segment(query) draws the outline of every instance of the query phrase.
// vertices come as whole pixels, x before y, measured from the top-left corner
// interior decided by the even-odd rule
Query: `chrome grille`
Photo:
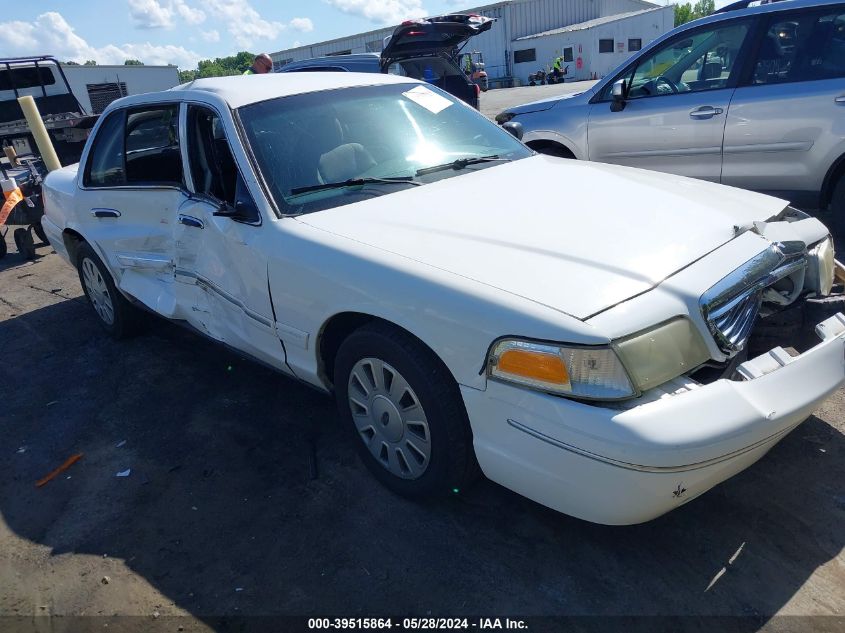
[[[700,299],[701,312],[719,348],[729,357],[743,349],[750,334],[760,309],[764,290],[779,280],[805,268],[807,263],[805,246],[803,242],[786,242],[773,245],[741,266],[708,290]]]

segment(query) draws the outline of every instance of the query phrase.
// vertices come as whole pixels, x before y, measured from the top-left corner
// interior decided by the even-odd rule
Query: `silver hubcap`
[[[108,325],[113,325],[114,321],[114,310],[108,287],[96,264],[90,258],[84,258],[82,264],[83,278],[89,298],[95,310],[102,320]]]
[[[353,420],[360,437],[376,460],[392,474],[404,479],[417,479],[424,474],[430,461],[431,449],[429,427],[425,413],[414,391],[397,370],[380,360],[373,358],[365,358],[358,361],[351,371],[348,383],[348,397]]]

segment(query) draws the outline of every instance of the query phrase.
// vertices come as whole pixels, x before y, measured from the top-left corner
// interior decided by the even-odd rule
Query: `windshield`
[[[393,84],[389,85],[346,88],[279,98],[243,107],[238,112],[258,167],[278,208],[285,214],[309,213],[396,192],[529,156],[532,152],[508,133],[447,93],[419,84]],[[448,164],[445,168],[429,171],[425,169]]]

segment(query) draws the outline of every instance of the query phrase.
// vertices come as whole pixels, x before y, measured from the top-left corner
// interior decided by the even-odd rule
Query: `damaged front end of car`
[[[826,227],[816,219],[794,208],[788,207],[770,222],[756,222],[748,227],[737,227],[738,232],[751,231],[771,241],[770,247],[748,261],[707,290],[699,299],[701,314],[717,346],[724,355],[724,360],[707,362],[688,375],[698,382],[707,383],[719,378],[750,379],[760,374],[748,364],[748,359],[760,356],[785,359],[807,350],[818,342],[816,325],[845,309],[845,267],[836,260],[833,241]]]

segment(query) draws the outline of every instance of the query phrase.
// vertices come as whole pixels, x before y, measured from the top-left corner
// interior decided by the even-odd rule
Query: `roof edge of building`
[[[655,6],[645,9],[596,18],[587,21],[519,37],[514,39],[514,41],[521,41],[565,33],[587,30],[626,19],[670,8],[672,8],[672,5],[661,6],[656,4]]]

